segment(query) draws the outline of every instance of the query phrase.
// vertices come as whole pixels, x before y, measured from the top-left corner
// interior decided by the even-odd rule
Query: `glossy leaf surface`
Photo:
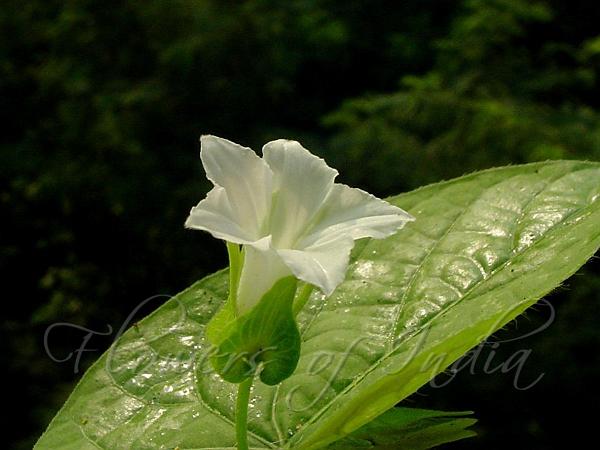
[[[394,236],[382,241],[362,241],[355,249],[346,280],[327,301],[315,293],[298,317],[302,343],[300,361],[294,374],[276,388],[260,384],[253,389],[250,410],[251,445],[257,448],[320,449],[364,426],[417,389],[476,344],[508,322],[575,272],[600,246],[600,164],[565,161],[495,169],[436,184],[390,199],[418,219]],[[227,272],[220,272],[195,283],[124,334],[87,373],[37,444],[38,449],[160,449],[219,449],[235,447],[233,428],[234,386],[221,380],[207,360],[209,345],[203,333],[206,324],[227,297]]]

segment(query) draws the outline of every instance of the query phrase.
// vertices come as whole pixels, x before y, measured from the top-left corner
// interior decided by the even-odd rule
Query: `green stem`
[[[313,291],[314,287],[312,284],[305,284],[300,293],[293,303],[293,315],[296,316],[305,305]]]
[[[236,405],[236,411],[235,415],[237,446],[238,450],[248,450],[247,427],[248,408],[250,392],[253,382],[253,377],[250,377],[238,385],[238,391]]]

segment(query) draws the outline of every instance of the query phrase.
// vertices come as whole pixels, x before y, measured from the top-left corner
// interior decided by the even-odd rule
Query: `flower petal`
[[[238,225],[243,230],[255,240],[263,237],[263,228],[267,220],[271,204],[272,192],[272,173],[268,165],[249,148],[241,146],[225,139],[212,136],[201,136],[201,159],[208,178],[217,186],[224,188],[230,206],[229,215]]]
[[[255,306],[267,291],[280,279],[291,274],[290,270],[283,262],[281,258],[276,251],[271,248],[271,237],[269,236],[249,245],[244,246],[244,261],[238,289],[238,296],[236,306],[239,315],[243,314]]]
[[[292,248],[298,238],[306,228],[313,217],[317,213],[332,187],[338,172],[328,166],[324,160],[312,154],[297,142],[280,139],[266,144],[263,148],[263,157],[273,172],[274,190],[276,198],[271,215],[271,230],[273,237],[273,243],[276,248]]]
[[[341,184],[335,184],[315,221],[299,244],[297,248],[305,248],[322,242],[331,240],[341,235],[348,236],[355,240],[367,237],[380,239],[389,236],[409,222],[415,220],[412,216],[403,210],[362,190],[354,188]]]
[[[224,188],[217,186],[208,193],[206,198],[199,202],[197,206],[193,207],[185,223],[186,228],[208,231],[216,238],[240,244],[248,243],[255,240],[254,236],[244,229],[240,227],[237,218],[231,209],[230,203]]]
[[[330,295],[335,289],[344,279],[349,260],[350,254],[355,242],[350,237],[342,236],[335,239],[324,241],[309,247],[304,250],[278,250],[279,255],[297,278],[308,283],[316,286],[326,295]]]

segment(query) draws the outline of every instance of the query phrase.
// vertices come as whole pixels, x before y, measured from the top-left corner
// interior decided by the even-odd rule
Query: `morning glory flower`
[[[236,304],[237,313],[241,315],[250,310],[279,279],[291,275],[318,288],[327,296],[343,281],[355,240],[368,237],[378,239],[390,236],[414,218],[406,212],[364,191],[334,182],[338,172],[295,141],[281,139],[269,142],[263,148],[262,158],[249,148],[215,136],[201,136],[201,160],[208,178],[215,186],[200,203],[192,209],[185,223],[187,228],[207,231],[217,238],[243,246],[244,261],[239,282]]]

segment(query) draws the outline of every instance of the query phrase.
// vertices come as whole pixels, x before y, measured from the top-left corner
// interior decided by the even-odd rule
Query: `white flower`
[[[185,223],[186,227],[210,232],[216,238],[243,245],[244,260],[236,304],[239,315],[251,309],[278,279],[291,275],[315,286],[328,296],[343,281],[354,241],[366,237],[385,239],[414,218],[403,210],[373,196],[367,192],[333,182],[339,173],[295,141],[278,140],[267,143],[263,148],[263,158],[258,157],[251,149],[214,136],[201,136],[201,159],[207,175],[214,186],[205,199],[192,209]]]

